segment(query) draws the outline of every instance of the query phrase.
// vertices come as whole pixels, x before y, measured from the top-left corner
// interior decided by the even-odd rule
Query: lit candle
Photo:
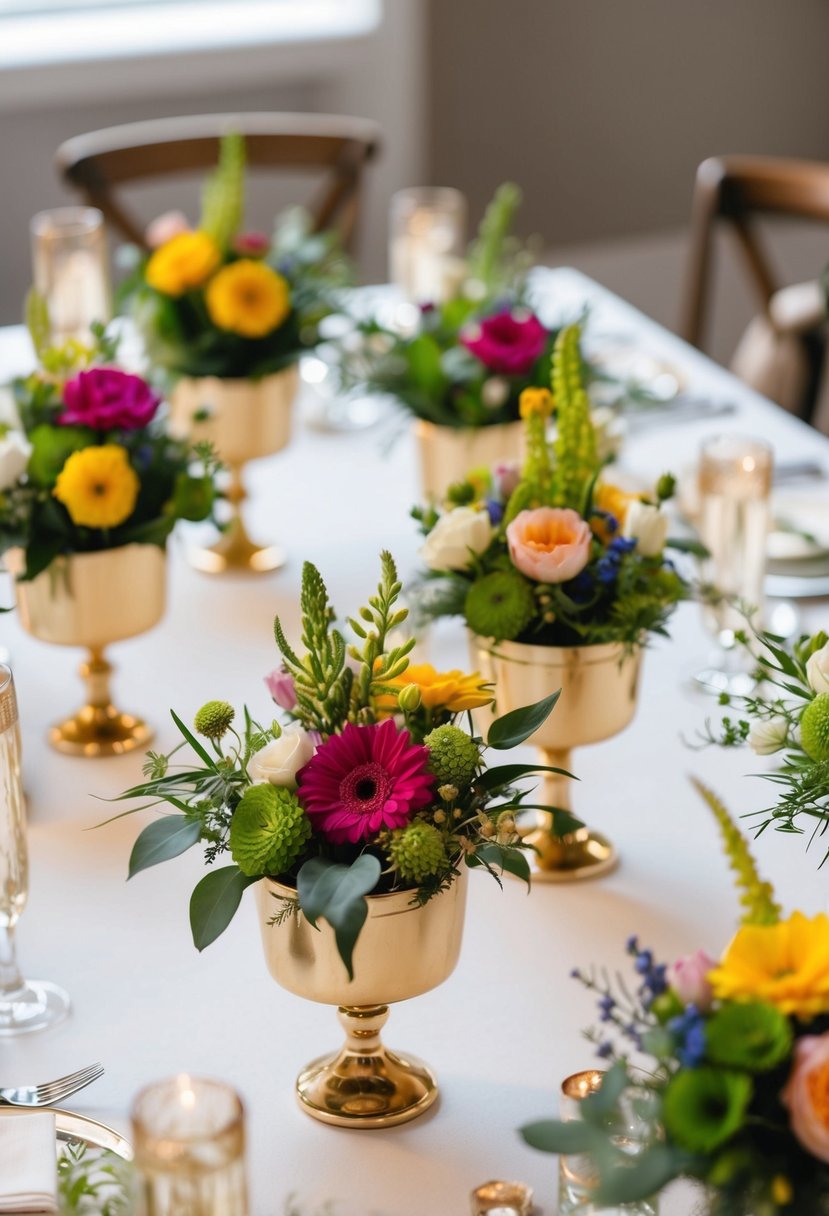
[[[52,341],[57,345],[71,339],[88,341],[91,323],[96,322],[107,323],[111,313],[107,250],[103,214],[95,208],[69,207],[39,213],[31,220],[33,279],[35,290],[47,301]]]
[[[417,303],[442,303],[457,292],[464,278],[465,266],[461,256],[465,237],[466,209],[465,199],[459,191],[449,188],[416,188],[400,191],[393,196],[390,211],[390,279],[408,300]]]
[[[481,1185],[472,1192],[472,1216],[528,1216],[532,1209],[533,1193],[531,1188],[521,1183],[494,1180]]]

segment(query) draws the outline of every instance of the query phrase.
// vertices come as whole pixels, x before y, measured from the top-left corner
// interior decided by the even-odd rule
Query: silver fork
[[[86,1068],[49,1082],[31,1086],[0,1088],[0,1104],[5,1105],[32,1107],[46,1107],[54,1105],[100,1078],[104,1072],[103,1065],[95,1064]]]

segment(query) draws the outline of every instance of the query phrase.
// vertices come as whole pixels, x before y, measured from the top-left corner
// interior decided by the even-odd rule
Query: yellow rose
[[[617,521],[617,528],[612,531],[608,526],[608,521],[600,515],[593,515],[590,521],[591,530],[604,544],[608,544],[611,539],[620,533],[625,521],[629,505],[641,497],[636,494],[632,494],[611,483],[602,482],[597,485],[594,495],[593,505],[596,510],[612,516]]]
[[[290,288],[285,279],[260,260],[241,259],[224,267],[211,281],[206,292],[206,303],[212,321],[219,328],[252,339],[265,337],[280,326],[291,312]]]
[[[166,242],[152,254],[145,270],[145,278],[149,286],[164,294],[175,297],[202,286],[216,269],[221,261],[221,254],[218,245],[207,233],[198,230],[180,233]]]
[[[139,477],[129,463],[126,450],[119,445],[106,444],[86,448],[71,454],[66,461],[53,489],[53,494],[67,509],[72,520],[76,525],[100,529],[117,527],[131,515],[135,507],[140,487]]]
[[[478,672],[468,675],[458,670],[440,673],[429,663],[411,665],[400,676],[385,682],[388,686],[401,690],[409,686],[414,686],[419,690],[422,706],[428,710],[444,709],[454,713],[489,705],[495,699]],[[396,708],[396,698],[390,695],[378,697],[377,708],[393,712]]]
[[[829,1011],[829,915],[820,914],[811,919],[796,911],[788,920],[770,925],[744,925],[738,930],[719,965],[708,976],[716,999],[762,1001],[775,1006],[784,1013],[807,1020]]]

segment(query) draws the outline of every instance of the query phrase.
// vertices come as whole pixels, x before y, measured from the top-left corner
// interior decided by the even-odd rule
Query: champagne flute
[[[17,706],[12,673],[8,666],[0,664],[0,1036],[12,1036],[48,1028],[64,1018],[70,1009],[70,999],[62,989],[47,981],[23,980],[17,965],[14,941],[14,930],[28,898],[28,865],[25,806],[21,773],[21,742]]]

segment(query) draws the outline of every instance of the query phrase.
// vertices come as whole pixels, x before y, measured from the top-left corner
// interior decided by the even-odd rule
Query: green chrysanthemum
[[[480,754],[477,746],[472,737],[456,726],[446,724],[433,729],[424,739],[424,744],[429,752],[429,768],[436,778],[439,786],[450,784],[459,789],[469,784],[480,761]]]
[[[535,613],[535,602],[532,588],[528,582],[518,571],[493,571],[469,587],[463,611],[469,627],[474,633],[499,640],[511,640],[517,637],[531,621]]]
[[[800,721],[802,746],[810,758],[817,762],[829,760],[829,693],[820,693],[804,710]]]
[[[230,704],[224,701],[214,700],[204,704],[195,715],[194,724],[195,730],[200,734],[210,739],[217,740],[222,738],[229,728],[235,716],[235,710]]]
[[[310,820],[293,792],[281,787],[258,783],[247,789],[235,810],[231,825],[229,841],[232,858],[244,874],[254,877],[267,874],[275,876],[284,873],[300,855],[312,832]]]
[[[447,866],[448,860],[444,840],[439,830],[430,824],[420,820],[415,820],[406,827],[395,831],[391,834],[388,850],[392,865],[404,881],[419,884],[438,873]]]
[[[752,1093],[752,1081],[746,1074],[703,1067],[679,1072],[670,1081],[665,1092],[663,1107],[663,1122],[668,1135],[681,1147],[695,1153],[710,1153],[729,1139],[741,1128]]]
[[[773,1068],[787,1058],[791,1050],[792,1032],[789,1021],[779,1009],[764,1003],[735,1003],[723,1005],[706,1023],[706,1056],[711,1062],[722,1066],[761,1072]]]

